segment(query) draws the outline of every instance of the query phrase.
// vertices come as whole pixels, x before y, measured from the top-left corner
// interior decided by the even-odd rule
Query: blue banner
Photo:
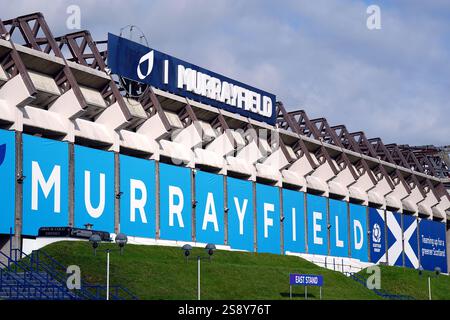
[[[231,248],[234,249],[253,251],[254,249],[254,219],[253,196],[253,187],[251,181],[242,180],[229,177],[227,177],[227,188],[228,202],[227,206],[229,210],[228,213],[228,242]]]
[[[162,90],[170,92],[187,98],[235,113],[274,125],[276,116],[275,112],[276,100],[275,95],[266,92],[176,58],[124,38],[108,33],[108,66],[112,72],[126,78],[150,85]]]
[[[0,233],[9,234],[11,230],[14,234],[15,212],[15,183],[16,179],[15,174],[15,131],[10,131],[0,130],[0,209]]]
[[[269,186],[257,183],[256,188],[257,223],[257,248],[258,252],[273,253],[280,254],[281,249],[280,246],[280,208],[279,199],[280,201],[279,190],[277,187]]]
[[[447,263],[446,240],[446,224],[439,222],[423,219],[421,219],[419,223],[420,254],[420,265],[426,270],[434,271],[436,267],[439,267],[443,273],[447,273]]]
[[[403,228],[404,248],[403,253],[404,251],[404,259],[406,267],[413,268],[417,269],[419,267],[418,248],[418,230],[417,226],[418,226],[417,218],[413,216],[402,214],[403,222]]]
[[[401,223],[401,214],[397,212],[387,211],[386,210],[387,228],[388,234],[387,238],[388,242],[388,261],[389,265],[394,266],[403,266],[403,241],[402,239],[403,235]]]
[[[386,244],[386,238],[385,234],[386,230],[385,225],[385,214],[384,210],[373,208],[369,208],[369,229],[371,237],[370,238],[370,261],[376,264],[381,263],[387,263]]]
[[[188,168],[171,165],[160,162],[160,238],[166,240],[192,241],[192,212],[191,181],[191,170]]]
[[[218,244],[223,245],[224,243],[224,201],[223,176],[206,172],[198,171],[195,176],[196,210],[196,241],[198,242]]]
[[[327,198],[309,194],[307,194],[307,210],[308,232],[308,254],[314,254],[327,255],[328,253],[327,221]]]
[[[329,199],[329,212],[330,234],[330,255],[333,256],[344,257],[348,257],[349,253],[348,244],[348,208],[346,202],[333,199]]]
[[[114,203],[115,199],[114,188],[114,153],[108,152],[76,145],[74,149],[75,159],[75,226],[81,228],[86,224],[92,224],[94,230],[114,232]]]
[[[355,204],[349,204],[350,216],[350,229],[351,251],[351,257],[358,259],[364,262],[368,262],[368,254],[367,223],[367,207]]]
[[[155,203],[156,199],[155,190],[155,162],[152,160],[146,160],[123,155],[120,155],[120,183],[121,187],[120,210],[120,231],[130,236],[144,237],[149,238],[155,238]]]
[[[306,252],[305,235],[305,223],[304,200],[304,193],[287,189],[283,189],[283,194],[284,238],[284,250],[289,252],[302,253]]]
[[[68,157],[69,155],[67,143],[23,134],[23,175],[26,177],[23,185],[23,225],[22,234],[36,236],[40,227],[55,227],[68,226]]]

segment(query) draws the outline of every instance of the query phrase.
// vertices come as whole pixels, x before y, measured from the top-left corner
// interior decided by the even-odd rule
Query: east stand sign
[[[292,300],[292,286],[304,286],[305,290],[305,299],[307,299],[307,287],[310,286],[318,286],[320,289],[320,299],[322,299],[323,276],[319,275],[299,274],[290,274],[290,297]]]

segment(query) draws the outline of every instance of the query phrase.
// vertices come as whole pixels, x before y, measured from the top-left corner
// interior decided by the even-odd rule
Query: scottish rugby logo
[[[381,241],[381,230],[380,226],[376,223],[377,224],[374,224],[372,232],[372,238],[374,243],[380,243]]]
[[[154,51],[152,50],[140,58],[137,68],[137,74],[139,78],[139,79],[143,80],[148,76],[149,76],[152,71],[153,67],[154,59]],[[145,63],[146,61],[147,63],[147,69],[145,73],[142,73],[141,70],[141,65],[142,67]]]

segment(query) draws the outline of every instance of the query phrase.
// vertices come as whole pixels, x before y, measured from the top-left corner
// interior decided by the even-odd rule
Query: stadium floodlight
[[[96,255],[96,250],[99,245],[101,241],[101,237],[97,234],[92,234],[90,238],[89,237],[89,242],[90,242],[94,250],[94,255]]]
[[[122,256],[124,246],[126,245],[128,241],[128,237],[124,234],[122,233],[120,233],[116,236],[115,241],[118,245],[120,249],[120,253]]]
[[[214,251],[215,249],[216,251],[216,246],[214,244],[208,243],[205,247],[205,249],[207,252],[210,258],[213,255]]]

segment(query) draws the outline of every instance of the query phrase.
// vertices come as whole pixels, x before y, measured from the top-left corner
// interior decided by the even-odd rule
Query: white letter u
[[[102,214],[104,210],[105,204],[105,174],[100,172],[99,203],[98,208],[93,208],[91,202],[91,190],[90,175],[90,171],[85,170],[85,176],[85,204],[88,214],[93,218],[99,218]]]

